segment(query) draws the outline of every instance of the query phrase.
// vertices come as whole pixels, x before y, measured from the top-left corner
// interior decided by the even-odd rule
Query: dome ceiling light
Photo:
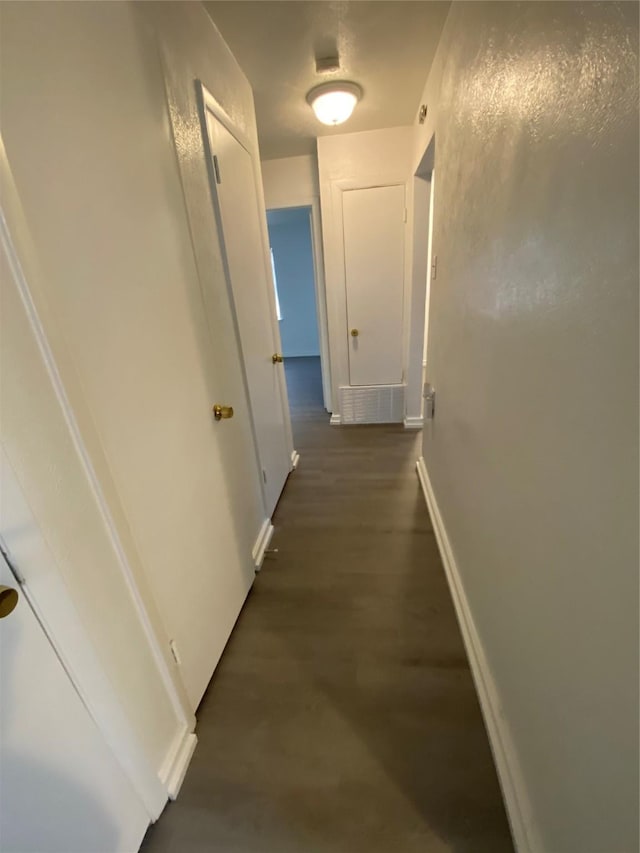
[[[356,105],[362,96],[362,88],[353,82],[331,81],[315,87],[307,95],[307,101],[312,108],[319,121],[330,126],[335,126],[344,122],[351,116]]]

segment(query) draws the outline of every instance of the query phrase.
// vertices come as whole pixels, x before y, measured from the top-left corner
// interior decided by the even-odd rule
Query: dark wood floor
[[[223,853],[495,853],[513,850],[490,750],[438,551],[414,469],[420,436],[396,426],[330,427],[322,405],[318,359],[294,359],[286,363],[299,467],[290,478],[274,518],[276,555],[266,559],[198,713],[199,744],[179,798],[148,833],[143,849],[149,853],[216,851]]]

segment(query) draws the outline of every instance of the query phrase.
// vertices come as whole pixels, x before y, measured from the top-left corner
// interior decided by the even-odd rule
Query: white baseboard
[[[292,451],[291,458],[291,469],[294,470],[297,468],[299,462],[300,456],[300,455],[295,449]]]
[[[340,414],[332,413],[330,419],[330,425],[341,425],[341,416]]]
[[[422,416],[405,416],[403,421],[405,429],[422,429],[424,424],[424,420]]]
[[[197,744],[197,735],[185,728],[177,735],[173,746],[159,773],[160,779],[166,789],[169,799],[176,800]]]
[[[252,555],[256,571],[261,569],[264,558],[265,552],[274,533],[274,528],[269,518],[264,520],[252,551]]]
[[[499,695],[487,662],[483,647],[476,629],[452,549],[429,478],[424,459],[420,457],[417,463],[417,471],[430,515],[468,657],[487,730],[501,786],[515,846],[518,853],[533,853],[542,849],[539,843],[529,798],[519,766],[517,756],[504,714]]]

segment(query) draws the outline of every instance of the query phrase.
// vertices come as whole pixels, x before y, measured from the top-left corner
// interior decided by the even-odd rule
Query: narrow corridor
[[[415,472],[419,436],[398,426],[331,427],[323,410],[318,359],[294,359],[286,366],[296,446],[301,455],[299,469],[291,475],[276,514],[273,548],[251,592],[221,662],[198,711],[198,747],[179,798],[149,831],[142,849],[150,853],[210,851],[238,853],[499,853],[513,849],[489,746],[438,551]]]

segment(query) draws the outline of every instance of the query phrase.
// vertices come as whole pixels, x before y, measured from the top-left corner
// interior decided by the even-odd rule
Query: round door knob
[[[356,338],[357,337],[359,336],[359,331],[357,328],[353,328],[350,333],[352,337]]]
[[[284,362],[283,361],[283,357],[281,354],[275,353],[272,356],[272,362],[275,364]]]
[[[218,404],[213,405],[213,412],[215,420],[218,421],[224,419],[231,419],[234,415],[234,410],[232,406],[226,406]]]
[[[11,587],[0,585],[0,619],[4,618],[12,613],[18,603],[19,595],[17,590]]]

